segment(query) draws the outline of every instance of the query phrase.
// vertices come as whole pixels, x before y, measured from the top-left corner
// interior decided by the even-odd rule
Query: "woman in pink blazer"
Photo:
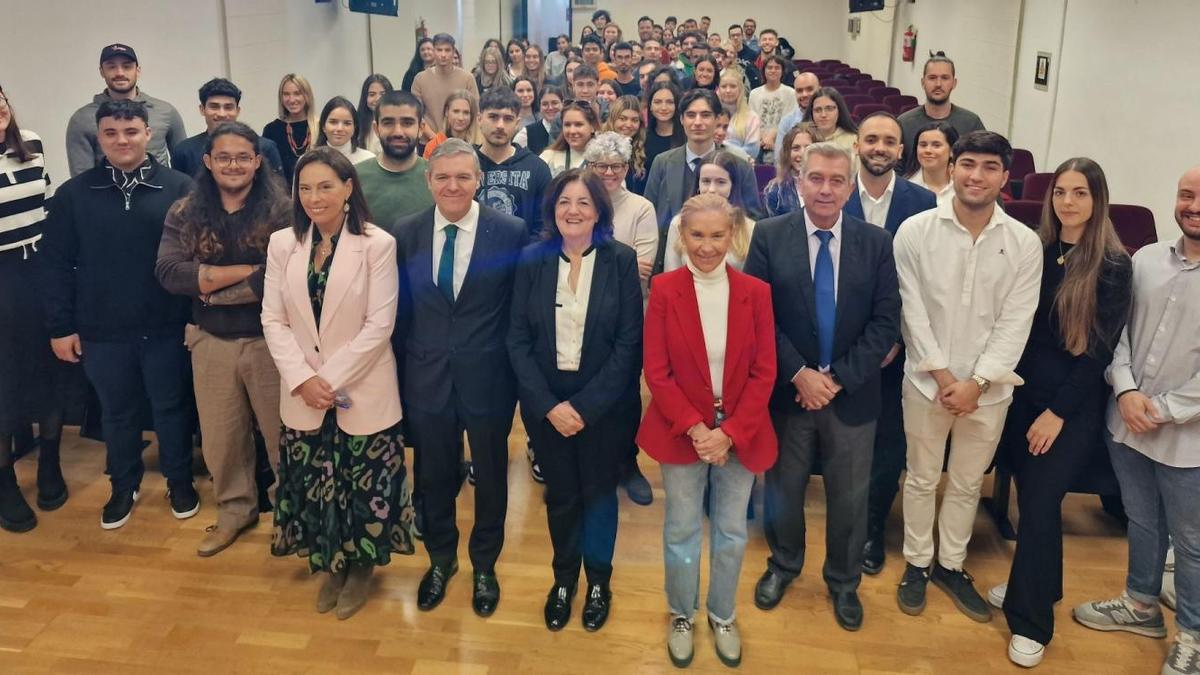
[[[397,309],[398,285],[394,238],[368,221],[369,212],[354,169],[342,154],[330,148],[317,148],[301,157],[295,170],[293,227],[273,233],[268,248],[262,319],[266,340],[281,377],[281,417],[283,426],[272,551],[277,556],[297,554],[308,559],[310,570],[329,573],[316,599],[318,613],[335,609],[339,619],[350,618],[365,602],[373,568],[388,563],[391,553],[413,554],[413,510],[405,482],[403,447],[399,427],[401,411],[396,365],[390,342]]]
[[[741,636],[734,622],[734,602],[747,536],[747,509],[755,474],[771,467],[777,458],[777,442],[767,408],[776,379],[776,342],[770,288],[760,280],[740,272],[725,262],[735,223],[743,217],[741,211],[717,194],[700,194],[686,201],[680,213],[680,239],[685,249],[685,267],[653,277],[644,329],[644,374],[652,399],[638,432],[637,444],[660,463],[666,499],[664,539],[667,599],[672,618],[668,633],[668,654],[675,666],[684,667],[693,659],[694,612],[698,608],[704,496],[709,486],[710,570],[706,609],[718,658],[729,667],[741,662]]]

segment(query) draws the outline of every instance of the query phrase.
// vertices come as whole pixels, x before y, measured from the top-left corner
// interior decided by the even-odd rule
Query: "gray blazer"
[[[679,213],[685,200],[693,195],[696,178],[686,160],[688,148],[684,145],[661,153],[654,160],[649,172],[644,195],[654,206],[659,228],[659,246],[654,268],[655,273],[662,271],[667,238],[666,231],[675,215]],[[761,205],[754,170],[748,163],[738,159],[738,175],[734,177],[740,193],[742,203],[746,205],[747,216],[756,221],[764,217],[765,213]]]

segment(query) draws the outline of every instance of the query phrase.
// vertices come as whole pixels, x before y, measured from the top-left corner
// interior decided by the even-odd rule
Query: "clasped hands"
[[[828,405],[843,388],[840,384],[836,383],[830,374],[806,367],[800,370],[792,380],[797,392],[794,400],[805,409],[811,411],[819,410]]]
[[[553,407],[547,414],[546,418],[563,437],[570,437],[580,432],[586,426],[581,416],[568,401],[563,401]]]
[[[307,405],[312,408],[325,410],[333,407],[334,403],[335,393],[331,386],[321,377],[314,375],[299,386],[296,391]]]
[[[727,462],[733,443],[732,439],[719,427],[710,429],[702,422],[696,424],[688,430],[687,435],[692,441],[693,447],[700,459],[706,463],[718,466],[722,466]]]

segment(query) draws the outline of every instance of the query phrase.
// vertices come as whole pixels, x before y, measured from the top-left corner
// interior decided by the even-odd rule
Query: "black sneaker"
[[[973,578],[964,570],[952,570],[945,568],[939,564],[934,564],[931,578],[933,583],[947,593],[959,610],[973,620],[983,623],[989,622],[992,618],[992,609],[973,587]]]
[[[190,518],[198,513],[200,506],[199,496],[192,483],[182,483],[168,488],[167,495],[171,505],[171,509],[174,517],[181,520]]]
[[[526,441],[526,454],[530,464],[530,468],[531,476],[536,483],[540,484],[544,484],[545,482],[535,456],[531,440],[527,438]]]
[[[135,488],[121,491],[114,490],[110,498],[103,508],[102,512],[101,527],[106,530],[118,529],[128,522],[139,495],[139,491]]]
[[[897,591],[897,598],[899,607],[904,613],[914,616],[921,614],[926,606],[926,587],[929,580],[929,573],[928,568],[918,567],[907,562],[905,571]]]

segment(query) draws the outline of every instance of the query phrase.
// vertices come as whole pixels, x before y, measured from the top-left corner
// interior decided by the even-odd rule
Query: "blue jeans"
[[[1177,622],[1179,629],[1200,638],[1200,519],[1196,515],[1200,510],[1200,468],[1176,468],[1155,461],[1135,450],[1114,440],[1106,434],[1112,464],[1120,485],[1124,507],[1129,519],[1127,593],[1138,602],[1158,605],[1169,537],[1174,541],[1176,562]]]
[[[159,448],[160,468],[169,486],[192,483],[192,433],[196,424],[191,384],[189,355],[183,343],[182,326],[179,333],[114,342],[82,342],[82,363],[88,379],[96,390],[101,406],[101,422],[107,449],[106,468],[114,491],[134,489],[140,485],[145,469],[142,459],[143,410],[148,397]]]
[[[736,591],[747,540],[746,512],[755,476],[737,461],[736,454],[730,453],[728,462],[722,467],[699,462],[685,465],[661,464],[666,500],[664,538],[665,582],[669,607],[672,614],[692,618],[699,605],[699,583],[705,486],[709,484],[710,554],[710,569],[707,607],[709,615],[719,623],[733,622]]]

